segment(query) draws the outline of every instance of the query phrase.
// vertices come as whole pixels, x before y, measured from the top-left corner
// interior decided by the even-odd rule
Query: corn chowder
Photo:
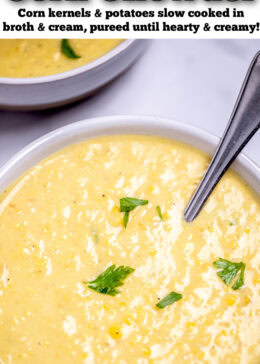
[[[120,44],[122,40],[116,39],[74,39],[70,40],[64,39],[2,39],[0,41],[1,52],[0,63],[0,77],[21,78],[25,78],[45,76],[56,74],[77,68],[91,62],[104,55]]]
[[[197,149],[165,139],[142,136],[109,136],[91,140],[65,148],[35,166],[2,194],[0,200],[0,364],[13,364],[80,363],[84,364],[129,363],[145,364],[192,363],[259,364],[260,360],[260,273],[259,234],[260,210],[259,199],[234,172],[229,171],[217,187],[198,218],[189,225],[183,219],[184,208],[206,168],[210,159]]]

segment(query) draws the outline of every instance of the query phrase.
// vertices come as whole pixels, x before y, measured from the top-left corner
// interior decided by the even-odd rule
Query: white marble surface
[[[91,98],[77,104],[56,110],[26,113],[16,112],[0,111],[0,166],[24,146],[35,139],[54,129],[72,122],[96,116],[123,114],[145,114],[165,116],[201,127],[219,136],[222,134],[231,112],[250,61],[254,54],[260,47],[260,40],[153,40],[140,60],[125,74]],[[260,166],[260,131],[245,149],[247,154]]]

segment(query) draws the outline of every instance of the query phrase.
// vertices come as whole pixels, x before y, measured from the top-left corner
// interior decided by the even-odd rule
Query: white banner
[[[145,0],[141,1],[72,0],[1,0],[0,25],[0,38],[134,38],[260,38],[260,0],[221,1],[205,1],[159,0],[155,1]]]

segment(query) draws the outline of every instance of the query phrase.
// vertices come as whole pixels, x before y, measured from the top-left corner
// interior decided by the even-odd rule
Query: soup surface
[[[84,65],[95,60],[110,51],[123,41],[116,39],[73,39],[68,41],[71,48],[79,58],[70,58],[62,52],[62,39],[1,39],[0,42],[1,55],[0,60],[0,77],[22,78],[33,77],[37,77],[51,75],[67,71]]]
[[[196,149],[166,139],[142,136],[110,136],[91,140],[63,149],[40,163],[29,171],[0,196],[0,364],[82,363],[87,364],[123,363],[144,364],[193,363],[260,364],[260,271],[259,236],[260,208],[258,198],[234,172],[228,172],[216,189],[198,218],[189,225],[183,219],[184,208],[209,163],[209,158]],[[91,289],[86,282],[94,280],[113,264],[136,269],[123,279],[114,296]],[[244,282],[236,291],[217,275],[218,270],[212,263],[220,258],[246,264]],[[149,201],[130,211],[127,226],[123,224],[124,213],[120,211],[120,198],[133,197]],[[177,293],[183,297],[160,308],[155,305],[171,292]]]

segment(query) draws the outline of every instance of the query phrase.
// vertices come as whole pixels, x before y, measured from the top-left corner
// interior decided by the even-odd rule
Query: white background
[[[79,103],[61,109],[28,113],[0,111],[0,165],[31,141],[54,129],[72,122],[96,116],[124,114],[146,114],[163,116],[182,121],[205,129],[217,135],[221,136],[233,107],[247,69],[252,57],[260,47],[260,40],[153,40],[143,55],[133,67],[126,73],[92,97]],[[260,131],[246,148],[246,154],[260,165]]]

